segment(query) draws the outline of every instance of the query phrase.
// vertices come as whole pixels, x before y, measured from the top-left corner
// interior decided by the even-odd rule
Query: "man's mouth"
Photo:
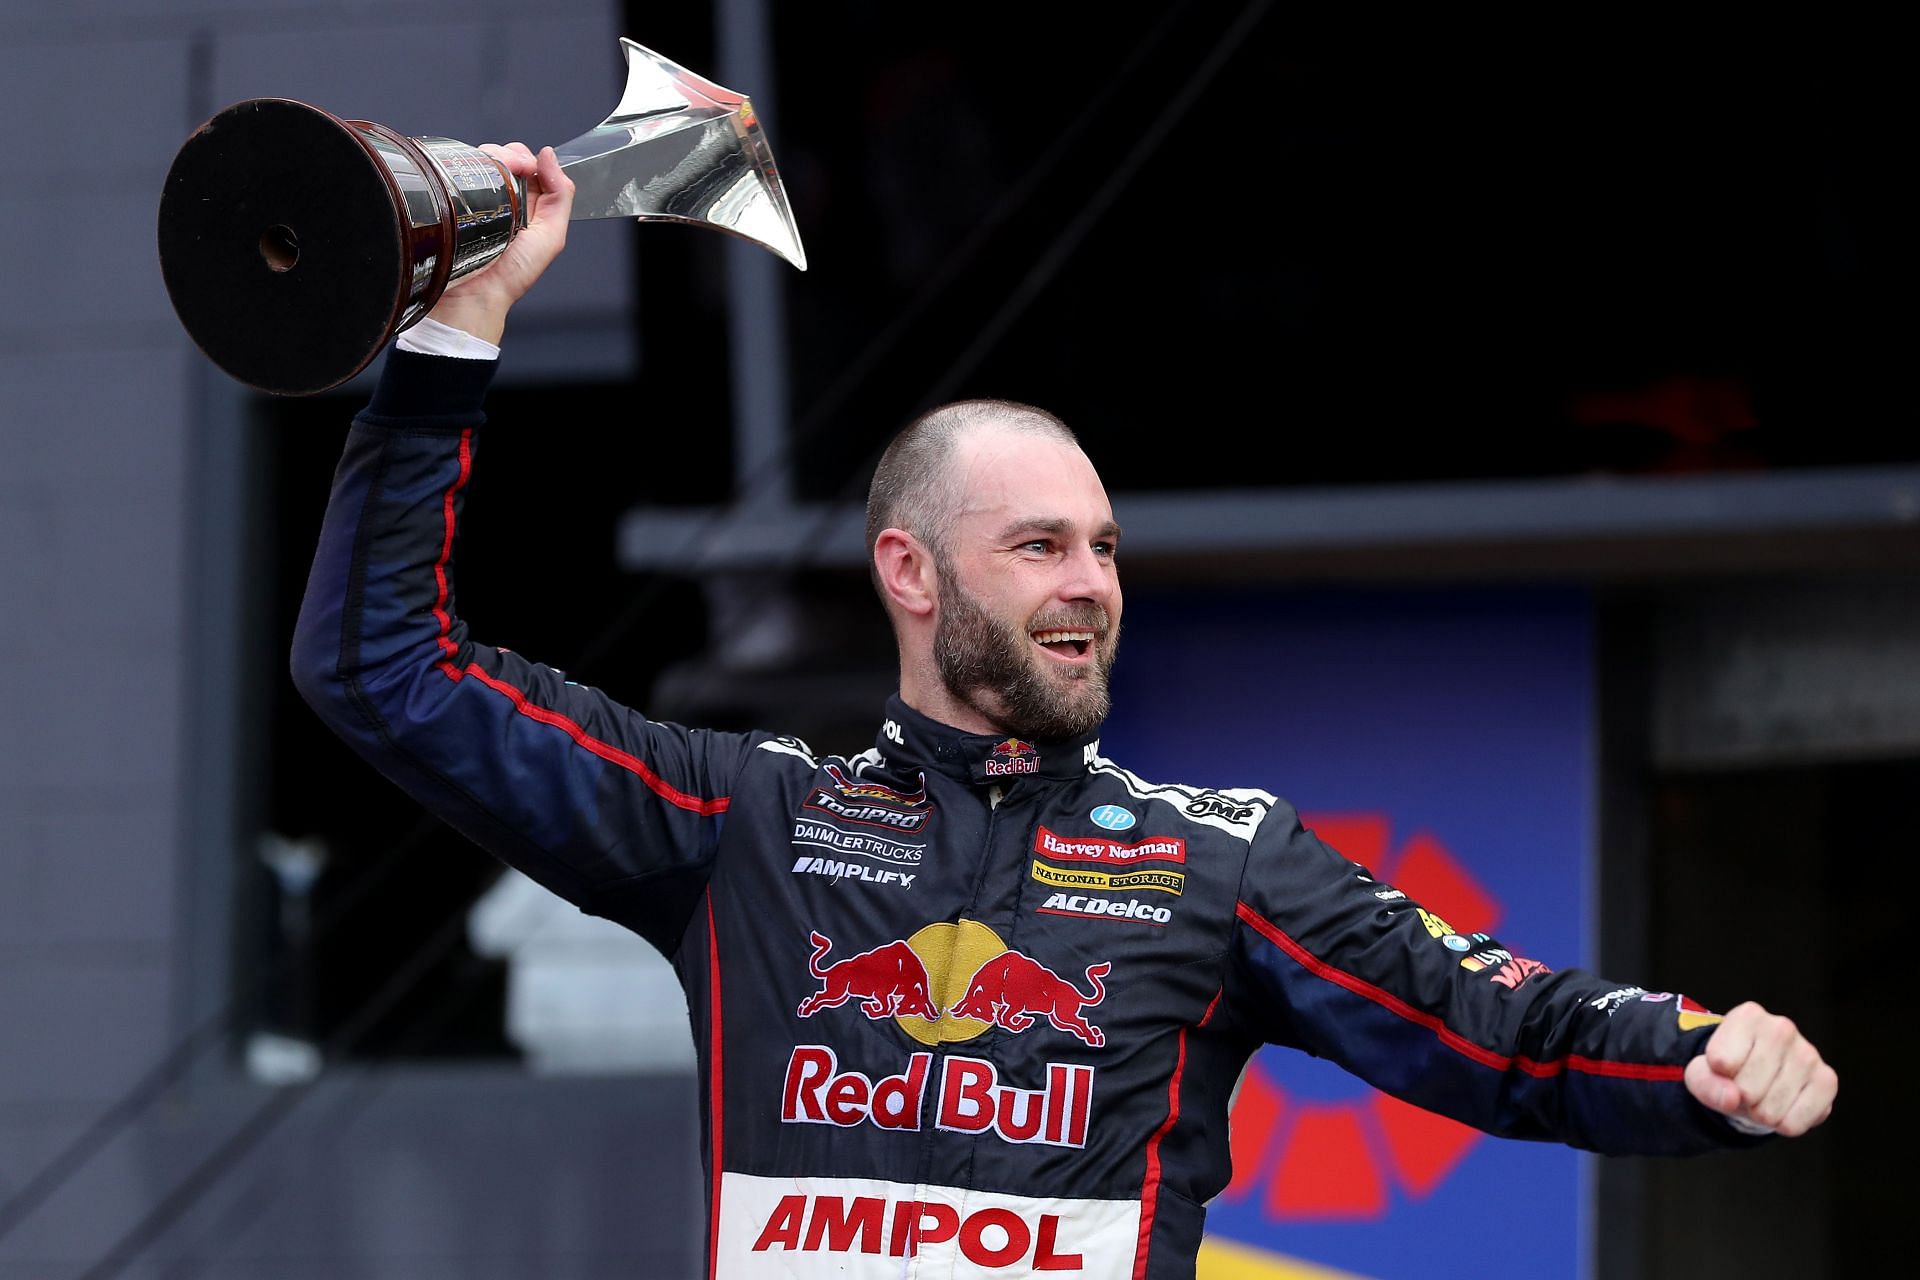
[[[1091,652],[1095,637],[1095,632],[1085,630],[1054,629],[1031,632],[1031,637],[1036,644],[1060,658],[1072,661],[1082,660]]]

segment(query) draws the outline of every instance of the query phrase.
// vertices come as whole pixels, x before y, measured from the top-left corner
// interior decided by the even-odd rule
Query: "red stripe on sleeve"
[[[1574,1055],[1542,1063],[1523,1056],[1509,1057],[1476,1044],[1446,1026],[1439,1017],[1414,1008],[1398,997],[1312,955],[1300,944],[1245,903],[1235,904],[1238,917],[1316,976],[1355,993],[1432,1032],[1444,1045],[1480,1064],[1498,1070],[1516,1068],[1535,1077],[1553,1076],[1569,1069],[1591,1075],[1664,1082],[1683,1079],[1683,1068],[1675,1065],[1615,1062]]]
[[[1184,1068],[1187,1028],[1183,1027],[1179,1034],[1175,1066],[1169,1084],[1169,1110],[1167,1116],[1150,1137],[1146,1149],[1146,1168],[1141,1197],[1141,1211],[1133,1273],[1134,1280],[1144,1280],[1148,1263],[1161,1174],[1159,1151],[1161,1140],[1177,1121],[1179,1112],[1179,1087]],[[1218,992],[1195,1027],[1205,1026],[1217,1008],[1222,992]]]
[[[487,673],[475,663],[470,663],[464,671],[507,698],[519,713],[540,723],[559,728],[586,750],[638,776],[651,790],[675,806],[703,816],[709,816],[726,812],[730,805],[730,797],[702,798],[681,791],[665,781],[638,758],[591,735],[575,722],[562,714],[532,703],[523,692]]]
[[[437,588],[437,597],[433,612],[439,628],[437,639],[439,646],[449,659],[457,657],[457,648],[450,638],[451,619],[447,607],[449,599],[448,569],[455,540],[455,497],[470,479],[472,427],[462,431],[459,448],[459,469],[456,478],[443,496],[443,540],[441,552],[434,569]],[[460,678],[458,668],[444,663],[441,669],[456,681]]]
[[[723,1115],[724,1103],[722,1049],[723,1043],[720,968],[711,892],[710,887],[707,893],[707,910],[709,927],[710,1041],[709,1070],[710,1077],[711,1193],[709,1233],[710,1280],[717,1275],[717,1251],[723,1166]]]

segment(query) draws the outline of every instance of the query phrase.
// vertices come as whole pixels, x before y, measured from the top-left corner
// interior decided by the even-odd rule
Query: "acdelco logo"
[[[1157,926],[1166,926],[1172,915],[1170,908],[1153,906],[1132,898],[1122,900],[1088,895],[1070,895],[1061,891],[1050,895],[1042,906],[1035,908],[1036,913],[1091,919],[1114,920],[1138,920]]]
[[[1079,1064],[1047,1063],[1045,1085],[1039,1089],[1024,1089],[1000,1083],[997,1066],[982,1059],[948,1055],[940,1067],[934,1122],[940,1130],[971,1134],[993,1134],[1005,1142],[1079,1148],[1086,1144],[1095,1067]],[[836,1053],[825,1045],[800,1045],[793,1049],[783,1083],[781,1117],[783,1123],[817,1123],[849,1128],[868,1123],[887,1131],[919,1131],[934,1054],[922,1051],[910,1055],[905,1071],[876,1081],[860,1071],[841,1071]]]
[[[797,1195],[782,1196],[752,1247],[754,1253],[773,1251],[854,1253],[906,1257],[919,1254],[923,1248],[953,1242],[964,1260],[982,1269],[1018,1269],[1017,1273],[1084,1270],[1083,1254],[1060,1252],[1061,1215],[1046,1212],[1030,1218],[1007,1207],[987,1206],[963,1215],[957,1206],[938,1201],[867,1196]]]

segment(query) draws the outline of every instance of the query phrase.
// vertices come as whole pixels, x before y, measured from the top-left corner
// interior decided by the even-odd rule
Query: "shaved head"
[[[1120,533],[1098,475],[1073,434],[1056,416],[1023,403],[981,399],[946,404],[916,419],[893,440],[880,461],[870,490],[866,524],[870,573],[892,623],[901,658],[901,695],[910,706],[963,730],[1045,740],[1073,738],[1096,726],[1107,710],[1107,678],[1117,643],[1121,604],[1114,554]]]
[[[879,462],[868,495],[865,532],[872,573],[872,553],[879,533],[888,528],[902,528],[929,546],[938,560],[946,555],[948,529],[965,504],[965,495],[952,463],[960,442],[977,432],[991,430],[1047,436],[1078,449],[1078,439],[1057,416],[1030,405],[998,399],[970,399],[939,406],[916,418],[892,440]]]

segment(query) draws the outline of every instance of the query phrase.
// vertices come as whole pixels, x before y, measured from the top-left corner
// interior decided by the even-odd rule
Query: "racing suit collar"
[[[932,769],[948,776],[977,783],[1006,785],[1028,775],[1063,780],[1084,776],[1098,747],[1098,730],[1071,739],[1029,740],[1003,736],[966,733],[932,719],[911,708],[897,694],[887,699],[885,719],[875,745],[891,767]]]

